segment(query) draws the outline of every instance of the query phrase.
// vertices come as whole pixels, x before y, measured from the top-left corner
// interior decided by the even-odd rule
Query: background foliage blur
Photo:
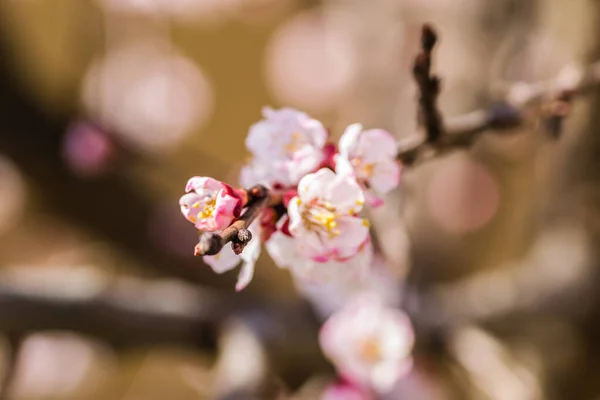
[[[399,138],[414,134],[416,106],[409,65],[418,47],[419,28],[425,20],[434,23],[442,37],[434,66],[443,80],[441,110],[449,117],[491,105],[499,88],[509,82],[551,79],[566,67],[595,60],[598,53],[598,3],[590,0],[322,0],[0,0],[0,272],[1,298],[15,290],[81,299],[117,289],[123,303],[135,309],[141,303],[173,311],[192,303],[196,284],[266,303],[298,300],[288,275],[262,256],[255,279],[242,296],[233,293],[234,273],[216,275],[192,256],[196,230],[181,217],[176,203],[189,176],[206,174],[233,184],[246,157],[244,139],[249,126],[259,119],[263,105],[296,107],[323,121],[337,139],[349,122],[387,129]],[[578,101],[559,141],[549,139],[535,123],[503,135],[485,135],[468,151],[459,151],[405,171],[400,190],[372,215],[379,250],[397,277],[442,304],[461,327],[448,335],[448,351],[435,347],[438,332],[424,341],[428,361],[405,398],[441,399],[458,389],[459,398],[490,399],[586,398],[597,393],[595,354],[589,342],[596,325],[593,291],[597,219],[597,139],[593,139],[592,102]],[[121,352],[123,344],[66,332],[58,322],[55,330],[25,336],[11,388],[17,399],[190,399],[214,396],[213,355],[172,344],[141,343]],[[10,312],[0,310],[0,319],[17,320]],[[424,305],[420,313],[432,313],[430,320],[439,316]],[[4,351],[10,359],[10,330]],[[0,306],[6,310],[12,306],[9,296]],[[146,284],[157,285],[150,292],[139,289]]]

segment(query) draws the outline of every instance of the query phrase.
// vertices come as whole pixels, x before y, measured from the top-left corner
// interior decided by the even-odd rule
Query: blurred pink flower
[[[242,262],[236,285],[236,291],[241,291],[250,283],[254,275],[255,264],[261,252],[260,229],[260,223],[254,222],[249,228],[253,236],[253,238],[246,246],[240,255],[236,255],[233,251],[231,246],[227,245],[217,254],[213,256],[203,256],[204,262],[210,266],[214,272],[221,274],[234,268]]]
[[[305,175],[317,169],[323,158],[323,149],[328,135],[326,130],[320,122],[311,118],[305,113],[289,108],[284,108],[276,110],[266,107],[263,110],[264,119],[251,126],[246,141],[246,146],[252,154],[253,160],[242,170],[242,179],[247,185],[258,183],[268,184],[276,182],[285,185],[294,185]]]
[[[115,153],[115,150],[111,140],[105,132],[93,124],[83,121],[79,121],[70,126],[64,138],[62,150],[64,159],[73,172],[77,173],[78,175],[89,176],[99,175],[108,169]]]
[[[330,260],[344,261],[358,253],[361,247],[369,239],[369,225],[366,219],[359,218],[356,214],[362,209],[364,202],[363,191],[352,177],[337,175],[329,169],[322,169],[315,173],[309,174],[302,178],[298,187],[298,196],[291,199],[288,208],[288,212],[290,220],[289,231],[298,242],[300,251],[313,260],[319,262],[325,262]]]
[[[229,226],[234,219],[239,216],[243,205],[243,200],[241,195],[228,185],[212,178],[204,177],[192,177],[188,182],[185,188],[186,194],[182,196],[179,202],[182,213],[186,219],[195,224],[196,228],[203,231],[219,231],[224,229]]]
[[[400,167],[395,159],[397,151],[395,138],[387,130],[375,129],[363,131],[362,124],[353,124],[347,127],[339,142],[339,154],[336,158],[336,173],[353,175],[365,190],[365,196],[369,205],[375,207],[384,203],[377,195],[387,193],[398,186],[400,179]]]
[[[414,342],[414,334],[409,319],[402,311],[385,306],[381,300],[375,295],[362,295],[347,303],[343,309],[335,313],[326,321],[321,330],[319,339],[321,347],[324,353],[334,364],[339,374],[350,381],[381,393],[389,392],[394,386],[398,379],[408,373],[412,366],[412,359],[410,355]]]
[[[343,381],[345,382],[338,382],[330,384],[325,390],[321,399],[322,400],[373,400],[373,398],[370,394],[365,392],[362,388],[356,386],[349,382]]]
[[[363,279],[371,265],[371,261],[373,254],[372,246],[369,239],[362,245],[356,255],[348,260],[342,261],[330,260],[326,262],[317,262],[307,257],[301,250],[299,241],[294,238],[277,230],[266,243],[266,248],[270,256],[276,264],[281,268],[288,268],[293,275],[298,285],[305,285],[324,286],[332,282],[343,282],[350,285]]]

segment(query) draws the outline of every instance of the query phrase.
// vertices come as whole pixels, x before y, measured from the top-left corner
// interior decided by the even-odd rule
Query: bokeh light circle
[[[192,130],[205,124],[212,114],[214,105],[212,88],[207,78],[192,62],[170,51],[161,51],[157,44],[148,43],[127,46],[113,51],[90,68],[84,82],[83,99],[86,106],[92,116],[106,126],[126,144],[138,150],[153,153],[166,152],[176,147]]]
[[[344,33],[327,26],[322,15],[314,12],[308,12],[297,15],[283,24],[273,35],[266,48],[266,79],[269,87],[278,100],[283,103],[311,111],[326,111],[336,103],[351,82],[356,73],[353,50],[349,39]]]
[[[435,222],[448,232],[454,234],[466,234],[480,229],[486,225],[498,211],[500,200],[500,192],[497,180],[485,166],[465,156],[445,161],[446,165],[439,167],[435,172],[429,184],[427,194],[427,202],[430,213]]]

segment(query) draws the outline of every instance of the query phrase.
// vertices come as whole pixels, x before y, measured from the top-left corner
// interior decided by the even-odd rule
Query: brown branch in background
[[[437,108],[437,99],[440,89],[440,82],[437,76],[431,74],[432,51],[437,41],[437,35],[431,26],[426,24],[422,27],[421,40],[422,49],[415,59],[413,67],[413,75],[419,88],[419,98],[418,121],[420,125],[425,127],[427,140],[429,142],[435,142],[443,135],[443,125],[440,113]]]
[[[195,246],[194,255],[198,256],[211,255],[217,254],[227,243],[231,242],[235,254],[240,254],[246,245],[252,239],[252,235],[248,228],[257,216],[269,205],[274,205],[281,201],[281,196],[276,193],[271,193],[268,189],[261,185],[257,185],[247,191],[248,197],[247,209],[242,216],[241,216],[228,227],[219,233],[213,232],[206,232],[201,235],[199,243]]]
[[[566,68],[552,80],[533,83],[515,83],[506,86],[500,90],[502,99],[486,109],[477,110],[467,114],[447,119],[445,126],[445,134],[435,143],[431,143],[429,132],[427,138],[417,136],[409,137],[399,142],[397,159],[406,165],[412,164],[420,158],[425,153],[439,154],[457,148],[470,146],[479,135],[489,130],[498,131],[506,131],[529,123],[541,114],[544,126],[550,135],[555,138],[559,137],[562,126],[562,122],[570,110],[570,104],[575,97],[587,93],[592,89],[600,85],[600,60],[579,70],[571,66]]]

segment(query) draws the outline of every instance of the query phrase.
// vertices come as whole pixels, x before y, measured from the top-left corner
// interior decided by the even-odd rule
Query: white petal
[[[244,289],[251,281],[253,279],[255,267],[255,262],[243,262],[239,273],[237,282],[235,287],[236,291],[240,291]]]
[[[213,270],[215,272],[220,274],[230,270],[234,268],[238,265],[241,260],[241,257],[235,254],[232,249],[230,245],[226,245],[219,253],[213,256],[203,256],[203,261],[209,265]]]
[[[323,168],[315,173],[309,174],[303,177],[298,184],[298,195],[303,202],[308,202],[313,199],[324,198],[328,187],[336,180],[336,176],[334,172],[327,168]]]
[[[390,160],[395,158],[397,153],[397,144],[395,138],[388,131],[378,129],[364,131],[360,136],[358,146],[358,151],[365,162],[370,163],[377,162],[383,160]]]
[[[376,164],[373,170],[372,176],[368,179],[372,189],[377,192],[383,194],[387,193],[397,187],[400,181],[400,167],[396,161],[388,160]]]
[[[265,246],[270,256],[278,267],[282,268],[286,268],[303,259],[298,251],[297,243],[294,238],[293,238],[278,231],[273,234],[266,243]]]
[[[359,212],[362,208],[365,200],[363,192],[356,180],[351,177],[342,175],[336,176],[335,180],[328,182],[326,186],[325,200],[332,204],[340,213]]]
[[[354,168],[351,163],[348,159],[338,154],[334,158],[336,169],[336,174],[342,176],[348,176],[354,178],[356,175]]]
[[[355,151],[359,141],[359,138],[363,129],[363,125],[356,123],[348,126],[339,141],[339,146],[338,144],[340,154],[347,158]]]
[[[338,219],[338,225],[337,227],[340,231],[340,235],[337,236],[328,241],[328,245],[341,249],[351,249],[353,254],[358,253],[360,247],[369,237],[369,229],[367,221],[361,218],[348,216]]]

